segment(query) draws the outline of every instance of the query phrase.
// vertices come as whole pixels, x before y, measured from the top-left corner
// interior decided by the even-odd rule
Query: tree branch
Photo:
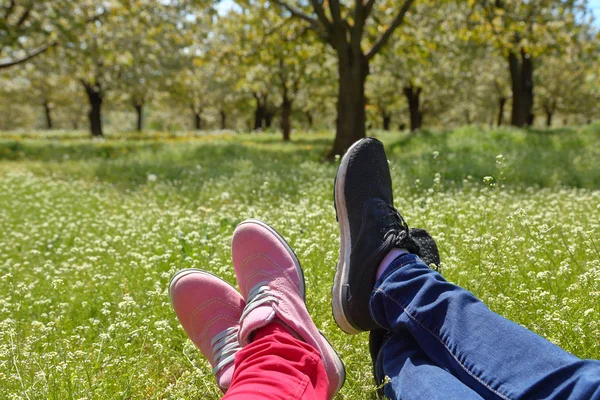
[[[392,23],[371,49],[366,55],[367,59],[370,59],[381,50],[381,49],[387,42],[396,29],[403,23],[405,15],[408,11],[414,0],[404,0],[404,3]]]
[[[318,22],[303,12],[293,7],[282,0],[275,0],[276,3],[281,7],[287,10],[288,11],[295,17],[306,21],[309,22],[312,28],[317,28],[318,26]]]
[[[329,7],[333,20],[334,24],[343,27],[343,23],[341,15],[340,3],[339,0],[329,0]],[[360,1],[362,0],[357,0]]]
[[[325,14],[322,4],[319,0],[311,0],[311,3],[315,12],[316,13],[318,18],[322,25],[328,33],[331,28],[332,23],[331,22],[327,17]]]
[[[16,27],[20,27],[21,26],[26,22],[29,17],[31,12],[31,8],[25,9],[18,21],[16,25]]]
[[[364,21],[368,17],[372,10],[376,1],[377,0],[368,0],[368,1],[364,7]]]
[[[376,0],[367,0],[366,4],[363,2],[366,0],[356,0],[355,5],[355,12],[354,21],[355,19],[354,28],[354,34],[359,41],[361,40],[364,30],[365,23],[367,19],[371,12]]]
[[[28,61],[37,56],[43,53],[51,47],[55,45],[55,43],[50,43],[20,59],[15,60],[4,63],[0,63],[0,70],[8,68]]]
[[[95,22],[100,20],[106,15],[106,11],[104,8],[103,11],[97,14],[95,14],[90,17],[86,18],[85,22],[86,24],[89,23]]]
[[[4,19],[6,22],[14,10],[15,4],[14,0],[10,0],[10,1],[7,7],[5,7],[5,14]]]

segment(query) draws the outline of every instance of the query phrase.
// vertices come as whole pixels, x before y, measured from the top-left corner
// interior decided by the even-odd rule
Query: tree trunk
[[[546,113],[546,127],[550,128],[552,125],[553,111],[547,108],[545,109]]]
[[[92,136],[97,137],[102,137],[103,135],[102,123],[101,114],[101,109],[103,101],[103,96],[100,88],[98,85],[84,84],[88,97],[90,108],[88,116],[90,124],[90,132]]]
[[[422,125],[422,112],[420,108],[420,97],[422,90],[420,87],[416,87],[411,84],[405,87],[404,87],[403,91],[407,99],[409,105],[410,119],[410,130],[415,131],[421,129]]]
[[[267,129],[272,127],[274,112],[271,111],[265,108],[264,116],[265,128]]]
[[[53,129],[53,123],[51,113],[51,109],[48,100],[44,100],[43,106],[44,106],[46,122],[46,129],[49,130]]]
[[[497,121],[497,126],[501,126],[503,122],[504,116],[504,108],[508,98],[504,97],[500,97],[499,100],[499,107]]]
[[[220,111],[221,129],[224,130],[226,129],[226,113],[222,108]]]
[[[309,129],[312,130],[314,122],[314,119],[312,114],[311,111],[306,110],[305,113],[307,120]]]
[[[291,119],[292,103],[287,97],[284,90],[284,98],[281,107],[281,127],[283,134],[283,141],[290,141],[291,125]]]
[[[265,115],[265,109],[261,103],[259,99],[255,100],[257,101],[255,112],[254,125],[254,130],[260,130],[263,128],[263,124]]]
[[[137,121],[136,128],[137,132],[142,132],[143,128],[143,104],[134,104],[134,109],[135,107],[137,117]]]
[[[533,104],[533,65],[532,56],[526,53],[525,49],[521,49],[520,53],[520,57],[514,52],[510,52],[508,57],[512,88],[512,106],[511,125],[521,127],[530,125],[533,120],[532,112]]]
[[[194,122],[195,130],[198,131],[202,129],[202,125],[201,112],[195,111],[194,112]]]
[[[332,159],[337,155],[341,155],[355,142],[366,136],[365,115],[365,84],[369,71],[369,63],[359,46],[353,46],[345,43],[337,46],[339,82],[337,107],[336,134],[333,147],[327,157],[328,159]]]
[[[391,115],[388,113],[384,111],[382,112],[383,120],[383,130],[388,131],[390,130],[391,122]]]

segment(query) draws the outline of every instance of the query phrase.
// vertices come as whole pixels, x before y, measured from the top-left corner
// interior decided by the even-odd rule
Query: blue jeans
[[[392,380],[384,386],[384,394],[391,399],[443,399],[447,400],[492,399],[600,399],[600,361],[580,359],[521,326],[510,321],[493,312],[469,292],[444,280],[440,274],[432,270],[415,255],[406,254],[396,258],[377,282],[370,300],[371,314],[377,323],[392,333],[384,342],[379,351],[375,365],[375,375],[379,382],[386,376]]]

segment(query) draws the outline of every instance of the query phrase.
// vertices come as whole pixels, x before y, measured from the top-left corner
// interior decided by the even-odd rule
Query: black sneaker
[[[334,195],[337,218],[340,226],[340,254],[332,291],[332,306],[334,318],[339,327],[346,333],[353,334],[378,328],[377,324],[372,320],[368,306],[371,293],[374,287],[377,268],[387,253],[394,248],[403,248],[414,254],[419,254],[419,247],[410,236],[408,226],[400,214],[393,206],[393,197],[390,173],[387,159],[382,143],[375,138],[367,138],[354,143],[343,157],[336,176]]]

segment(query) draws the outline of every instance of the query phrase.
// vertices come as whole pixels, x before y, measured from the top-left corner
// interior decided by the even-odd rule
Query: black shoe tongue
[[[419,248],[419,256],[425,264],[430,265],[434,264],[439,267],[441,261],[437,245],[434,240],[431,236],[426,230],[418,228],[411,228],[409,231],[409,235],[417,245]]]

